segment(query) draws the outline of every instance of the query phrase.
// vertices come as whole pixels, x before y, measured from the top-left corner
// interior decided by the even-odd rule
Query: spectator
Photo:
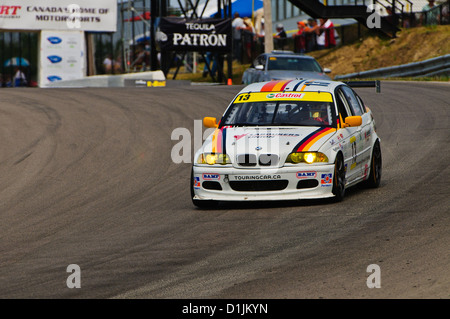
[[[137,51],[135,55],[137,56],[135,60],[131,63],[131,68],[138,69],[142,71],[146,69],[146,68],[150,63],[149,64],[150,59],[150,55],[149,51],[145,50],[145,48],[142,44],[137,47]]]
[[[306,25],[303,21],[299,21],[297,22],[298,32],[293,35],[294,41],[294,51],[298,53],[303,53],[306,51],[305,36],[305,29]]]
[[[234,14],[234,18],[232,22],[233,36],[233,58],[241,62],[242,58],[242,34],[241,36],[242,31],[241,30],[244,26],[244,22],[242,18],[240,18],[239,12],[235,12]]]
[[[275,40],[277,45],[276,44],[277,49],[283,50],[285,49],[287,36],[286,32],[285,32],[283,24],[279,23],[278,23],[276,27],[276,31],[277,31],[276,35],[274,37]]]
[[[447,3],[443,5],[441,13],[442,15],[441,20],[441,24],[449,24],[450,20],[449,4],[450,4],[448,1]]]
[[[439,14],[439,8],[434,4],[435,0],[428,0],[428,5],[426,5],[422,8],[421,23],[423,25],[436,25],[440,19]]]
[[[204,76],[202,77],[206,77],[208,73],[208,65],[210,68],[212,77],[216,77],[215,76],[217,69],[217,65],[218,55],[217,53],[207,52],[205,56],[205,64],[202,75]],[[212,63],[212,68],[211,65],[211,61]]]
[[[13,78],[13,83],[14,87],[19,87],[28,85],[27,84],[27,82],[25,74],[22,72],[21,68],[17,67],[15,68],[16,72]]]
[[[260,27],[259,30],[256,35],[258,44],[261,46],[262,50],[263,51],[264,51],[264,47],[265,41],[264,43],[265,37],[265,31],[264,18],[262,18],[260,23]]]
[[[111,54],[107,54],[107,55],[103,61],[103,63],[104,73],[107,74],[112,73],[112,64],[113,66],[112,56]]]
[[[253,45],[254,43],[256,34],[255,33],[255,29],[252,22],[250,18],[246,17],[244,19],[244,27],[242,28],[242,32],[243,42],[245,45],[245,50],[247,59],[248,59],[250,63],[252,60]]]
[[[322,49],[334,47],[336,46],[335,32],[333,23],[328,19],[321,18],[320,21],[319,35],[317,39],[317,46],[319,50]]]
[[[313,51],[317,49],[317,37],[319,33],[319,27],[316,20],[312,18],[310,18],[309,17],[307,26],[306,26],[304,31],[305,37],[305,42],[306,48],[305,52],[309,52]]]

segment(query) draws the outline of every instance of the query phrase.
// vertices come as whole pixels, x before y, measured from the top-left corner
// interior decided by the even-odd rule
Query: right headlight
[[[199,164],[204,164],[213,165],[218,164],[222,165],[231,164],[231,160],[227,154],[217,153],[203,153],[201,154],[200,154],[197,160],[198,165]]]
[[[310,164],[319,162],[326,163],[328,162],[328,158],[324,153],[318,152],[294,152],[289,154],[286,160],[286,163],[298,164],[299,163],[306,163]]]

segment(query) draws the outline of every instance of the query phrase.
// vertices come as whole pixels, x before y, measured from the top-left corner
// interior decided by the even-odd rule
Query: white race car
[[[195,155],[191,176],[191,194],[194,205],[201,207],[213,207],[220,201],[260,201],[310,199],[334,197],[337,202],[343,199],[346,188],[364,181],[369,187],[379,187],[382,169],[382,160],[380,142],[371,110],[365,106],[361,99],[347,83],[322,80],[297,79],[254,83],[247,86],[238,93],[218,123],[215,118],[207,117],[203,119],[204,126],[216,128]],[[353,82],[359,86],[379,86],[379,82]]]

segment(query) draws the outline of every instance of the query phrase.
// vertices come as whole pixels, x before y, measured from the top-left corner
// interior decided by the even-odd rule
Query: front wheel
[[[343,200],[345,193],[345,174],[346,174],[343,157],[341,153],[339,153],[336,158],[335,163],[334,173],[333,184],[332,192],[335,196],[335,201],[338,202]]]

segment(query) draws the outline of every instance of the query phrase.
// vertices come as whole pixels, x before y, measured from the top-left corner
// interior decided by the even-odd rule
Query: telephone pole
[[[272,20],[272,15],[271,11],[272,7],[271,4],[271,0],[263,0],[264,16],[264,28],[265,36],[264,40],[265,46],[265,53],[269,53],[273,51],[273,41]]]

